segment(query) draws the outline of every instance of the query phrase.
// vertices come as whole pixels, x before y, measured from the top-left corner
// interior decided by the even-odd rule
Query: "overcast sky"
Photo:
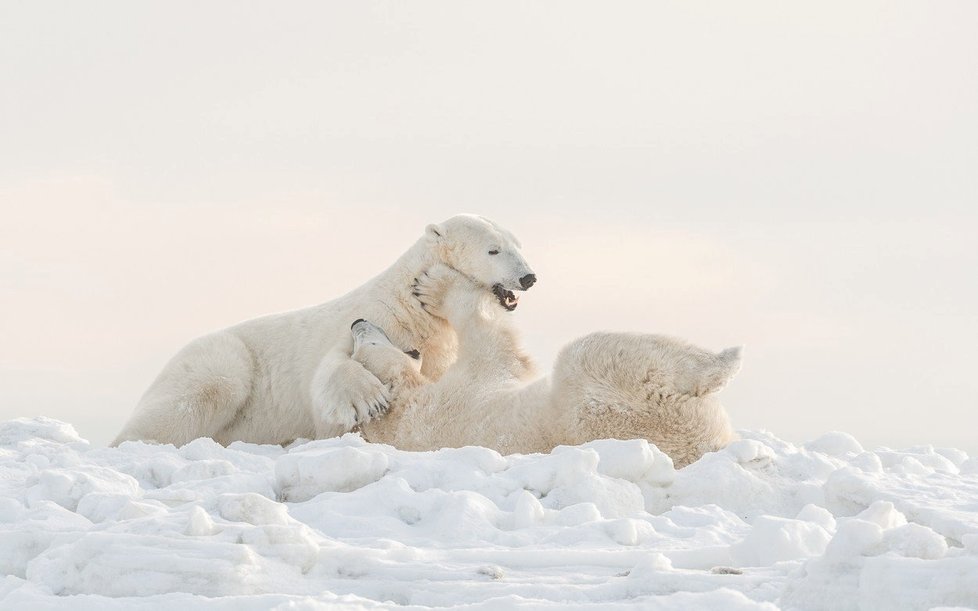
[[[67,420],[97,445],[112,438],[166,359],[195,336],[256,316],[322,302],[350,290],[384,268],[420,236],[425,225],[463,211],[484,214],[515,232],[540,279],[516,312],[530,351],[548,368],[561,345],[594,329],[640,331],[682,336],[712,350],[745,343],[744,370],[722,394],[734,424],[803,442],[831,429],[849,431],[868,446],[953,445],[978,454],[978,6],[973,0],[934,2],[461,2],[4,2],[0,14],[0,419],[41,414]]]

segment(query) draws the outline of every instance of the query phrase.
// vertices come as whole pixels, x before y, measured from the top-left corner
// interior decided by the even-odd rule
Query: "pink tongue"
[[[502,297],[501,302],[504,308],[510,311],[514,311],[518,304],[518,298],[516,294],[508,290]]]

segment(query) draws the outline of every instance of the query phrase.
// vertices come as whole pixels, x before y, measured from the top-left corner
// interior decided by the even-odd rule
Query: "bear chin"
[[[492,288],[493,293],[502,307],[503,307],[508,311],[513,311],[517,307],[519,298],[515,293],[502,287],[502,284],[495,284]]]

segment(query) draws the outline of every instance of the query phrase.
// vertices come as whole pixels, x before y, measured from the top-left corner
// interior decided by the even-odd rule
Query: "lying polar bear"
[[[595,333],[574,341],[560,352],[551,377],[534,381],[534,367],[521,348],[508,315],[481,288],[451,269],[438,265],[420,280],[417,292],[426,309],[451,323],[459,337],[458,359],[437,381],[431,382],[422,372],[422,361],[395,348],[379,326],[358,319],[351,328],[354,341],[353,358],[391,387],[392,407],[384,417],[362,424],[361,431],[365,439],[415,451],[477,444],[507,453],[548,452],[557,445],[578,444],[601,438],[646,438],[671,457],[677,467],[685,466],[709,451],[719,450],[735,439],[726,414],[715,394],[741,367],[741,349],[735,347],[716,354],[664,336],[617,333]]]
[[[455,358],[456,338],[449,324],[426,313],[411,290],[417,276],[435,264],[450,265],[489,295],[490,289],[506,308],[516,307],[514,291],[528,289],[537,279],[520,253],[520,244],[510,232],[482,217],[460,214],[439,225],[428,225],[424,235],[386,271],[344,296],[318,306],[248,321],[191,342],[173,357],[146,392],[113,445],[129,440],[146,440],[181,445],[204,435],[225,444],[237,440],[259,443],[285,443],[300,437],[321,438],[341,434],[381,413],[389,401],[385,385],[350,357],[352,348],[348,322],[357,316],[367,316],[390,329],[393,343],[405,348],[425,351],[424,375],[436,380]]]

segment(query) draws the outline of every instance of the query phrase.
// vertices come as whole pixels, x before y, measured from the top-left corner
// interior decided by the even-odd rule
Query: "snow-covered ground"
[[[604,441],[557,449],[547,455],[507,456],[477,446],[418,454],[366,443],[355,435],[278,447],[236,443],[227,448],[202,438],[180,449],[129,442],[117,449],[93,448],[66,423],[38,417],[0,423],[0,575],[0,609],[245,609],[346,607],[464,607],[470,609],[537,607],[668,609],[924,609],[941,606],[978,606],[978,460],[954,449],[865,450],[849,434],[829,433],[799,448],[764,432],[742,432],[744,439],[678,472],[664,455],[644,441]]]

